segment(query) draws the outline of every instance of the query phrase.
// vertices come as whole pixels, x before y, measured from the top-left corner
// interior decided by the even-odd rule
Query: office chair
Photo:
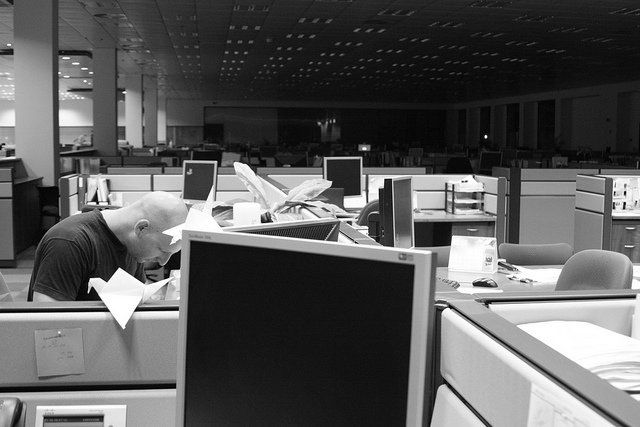
[[[14,300],[6,283],[1,273],[0,274],[0,301],[5,302],[13,302]]]
[[[374,200],[367,203],[360,212],[356,220],[356,224],[360,226],[364,226],[368,224],[368,217],[371,212],[379,211],[379,200]]]
[[[568,260],[562,269],[556,285],[555,290],[618,289],[630,289],[633,277],[633,264],[627,256],[621,253],[597,249],[589,249],[578,252]]]
[[[498,248],[498,252],[499,258],[504,258],[508,263],[519,265],[550,265],[565,264],[569,258],[573,255],[573,247],[567,243],[543,244],[525,244],[501,243]]]
[[[474,174],[473,168],[470,161],[467,157],[452,157],[449,158],[445,167],[445,173],[449,174],[460,173],[465,173]]]
[[[39,201],[39,205],[41,217],[41,232],[43,233],[61,220],[59,209],[59,188],[56,186],[38,186]]]

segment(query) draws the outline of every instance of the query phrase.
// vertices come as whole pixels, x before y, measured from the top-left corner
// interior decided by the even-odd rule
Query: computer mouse
[[[484,287],[490,287],[494,288],[498,286],[496,282],[493,279],[489,278],[479,278],[475,280],[472,283],[473,286]]]

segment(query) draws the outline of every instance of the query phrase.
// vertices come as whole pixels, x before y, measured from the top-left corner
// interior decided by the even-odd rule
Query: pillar
[[[14,5],[14,60],[15,82],[15,130],[16,156],[21,158],[29,175],[43,177],[43,185],[57,185],[59,174],[58,67],[58,1],[20,0]]]

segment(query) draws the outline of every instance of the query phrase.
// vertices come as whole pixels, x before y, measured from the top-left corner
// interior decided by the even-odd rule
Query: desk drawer
[[[611,245],[611,250],[625,254],[630,258],[632,262],[640,262],[640,223],[632,222],[615,222],[612,224]]]
[[[470,222],[466,223],[452,223],[451,235],[468,236],[493,237],[495,234],[495,223],[491,222]]]

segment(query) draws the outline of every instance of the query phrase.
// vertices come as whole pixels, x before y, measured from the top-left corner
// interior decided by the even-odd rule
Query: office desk
[[[451,235],[494,237],[496,234],[495,230],[496,216],[491,214],[482,213],[478,214],[453,214],[449,213],[444,210],[422,210],[413,213],[414,223],[415,245],[420,247],[429,246],[446,246],[451,244]]]
[[[516,291],[519,292],[531,292],[554,291],[555,287],[555,283],[543,283],[537,282],[527,283],[511,280],[506,277],[512,273],[507,273],[497,272],[492,274],[486,273],[475,273],[469,272],[449,271],[447,267],[438,267],[435,275],[457,281],[463,290],[473,290],[473,294],[488,293],[495,293],[497,289],[506,292]],[[474,279],[485,277],[491,278],[498,284],[497,288],[474,287],[471,283]],[[551,268],[562,268],[556,264],[551,266],[529,266],[528,269]],[[438,287],[435,291],[450,292],[451,289],[444,287]]]

